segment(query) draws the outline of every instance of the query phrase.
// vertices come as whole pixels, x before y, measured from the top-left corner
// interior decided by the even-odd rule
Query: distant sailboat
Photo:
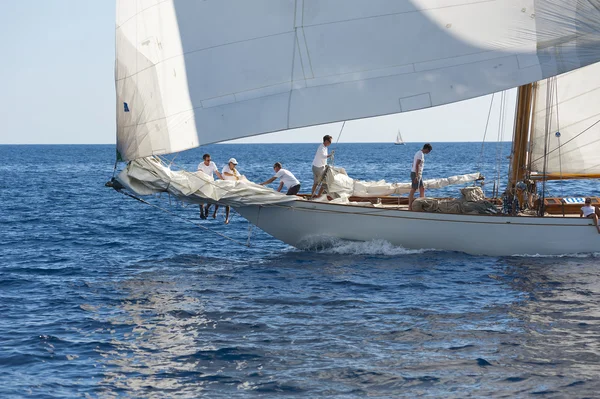
[[[399,129],[397,135],[395,142],[395,145],[405,145],[405,142],[404,142],[400,132]]]

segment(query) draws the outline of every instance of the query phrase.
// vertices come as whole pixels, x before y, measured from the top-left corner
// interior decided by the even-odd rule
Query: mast
[[[511,163],[509,171],[509,177],[508,188],[512,189],[516,183],[524,179],[527,172],[527,162],[528,144],[530,132],[530,127],[534,90],[534,84],[526,84],[518,88],[515,124],[515,128],[513,138],[513,145],[511,155]]]

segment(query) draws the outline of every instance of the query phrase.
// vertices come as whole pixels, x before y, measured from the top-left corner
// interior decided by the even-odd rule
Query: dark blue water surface
[[[434,398],[499,397],[592,398],[600,392],[600,266],[596,255],[553,257],[476,257],[452,252],[408,251],[382,242],[340,243],[319,252],[300,252],[253,228],[250,249],[103,187],[112,174],[115,146],[0,146],[0,398],[138,397],[143,398],[295,397],[326,398],[381,397]],[[311,183],[310,165],[317,144],[216,145],[179,154],[173,163],[193,170],[207,150],[220,167],[233,155],[239,162],[239,168],[250,180],[263,181],[272,175],[271,165],[279,160],[300,179],[306,192]],[[335,161],[354,178],[408,181],[410,162],[420,144],[339,144]],[[481,144],[436,144],[425,165],[425,178],[483,171],[489,182],[485,189],[490,194],[498,158],[505,164],[509,146],[487,145],[480,165]],[[182,217],[243,242],[249,237],[248,223],[234,212],[231,225],[224,225],[222,213],[216,220],[200,221],[196,206],[182,206],[164,197],[150,200]],[[588,195],[600,192],[597,181],[552,184],[550,194]],[[440,196],[457,196],[458,186],[427,193]],[[504,181],[506,166],[499,173]]]

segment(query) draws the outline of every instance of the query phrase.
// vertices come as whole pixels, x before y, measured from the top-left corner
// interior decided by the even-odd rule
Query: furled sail
[[[531,142],[532,172],[542,174],[569,177],[600,176],[600,79],[600,62],[538,83],[533,112],[533,120]],[[545,170],[543,162],[547,162]]]
[[[569,71],[600,60],[600,12],[597,0],[405,0],[251,0],[117,0],[116,57],[117,127],[117,149],[124,160],[184,150],[204,144],[298,127],[408,111],[445,104],[495,92]]]
[[[376,181],[363,181],[353,179],[347,175],[345,169],[341,168],[328,167],[326,170],[325,179],[328,189],[328,194],[333,197],[373,197],[404,194],[411,192],[412,182],[400,183],[389,183],[384,180]],[[424,187],[428,189],[435,189],[445,187],[452,185],[464,184],[483,179],[480,173],[476,172],[469,174],[452,176],[445,178],[439,178],[424,180]]]

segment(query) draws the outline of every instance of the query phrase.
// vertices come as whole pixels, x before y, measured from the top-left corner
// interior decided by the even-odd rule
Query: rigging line
[[[233,242],[245,247],[266,252],[270,252],[271,251],[266,251],[259,248],[252,247],[230,237],[194,222],[166,209],[150,203],[134,195],[120,190],[115,190],[124,195],[134,199],[140,202],[160,210],[184,221],[192,224],[197,227],[199,227]]]
[[[558,89],[557,78],[555,77],[555,83],[556,87],[555,90],[556,103],[555,101],[557,129],[556,127],[557,134],[556,135],[558,140],[559,160],[560,187],[561,193],[561,197],[564,197],[564,189],[562,169],[562,165],[561,142],[560,124],[559,115],[559,106]],[[564,206],[563,202],[563,217],[565,212]]]
[[[481,172],[481,166],[483,161],[484,147],[486,137],[488,129],[488,127],[491,115],[495,93],[492,93],[487,119],[483,137],[480,156],[478,164],[478,171]]]
[[[499,193],[500,183],[500,165],[502,161],[501,156],[502,158],[502,148],[501,137],[502,139],[501,125],[503,112],[505,96],[503,91],[501,96],[500,105],[499,117],[497,137],[496,158],[496,177],[495,181],[496,191],[494,194],[496,197]]]
[[[346,122],[345,120],[342,124],[342,126],[338,135],[337,142],[336,140],[335,148],[333,151],[332,149],[332,153],[335,153],[335,150],[336,148],[337,150],[338,143],[339,141],[344,128]],[[335,160],[333,156],[332,157],[332,166],[334,166]]]
[[[554,80],[551,78],[546,80],[546,114],[545,119],[544,142],[544,154],[543,159],[544,157],[542,172],[543,170],[543,175],[547,175],[548,157],[548,148],[549,142],[550,128],[552,117],[552,104],[554,85]],[[539,213],[542,217],[544,213],[544,205],[546,194],[546,186],[547,180],[543,178],[542,185],[542,189]]]

